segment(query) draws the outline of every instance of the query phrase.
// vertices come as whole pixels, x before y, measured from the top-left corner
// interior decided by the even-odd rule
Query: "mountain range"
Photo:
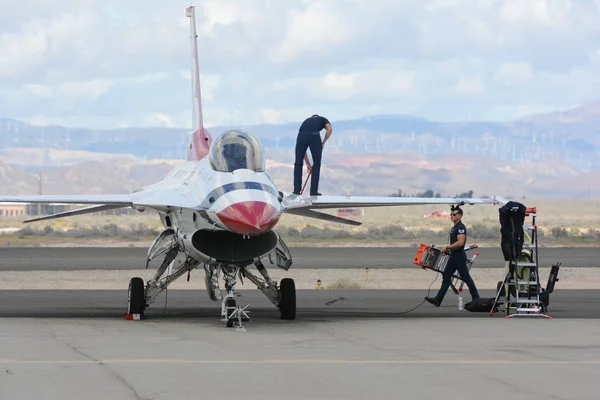
[[[388,195],[399,191],[410,196],[428,189],[445,196],[473,190],[476,197],[486,195],[579,198],[600,197],[600,101],[563,111],[534,115],[507,122],[468,121],[460,122],[438,122],[405,115],[374,115],[353,120],[331,121],[335,131],[325,148],[321,186],[322,192],[363,195]],[[30,194],[38,192],[38,172],[42,171],[44,193],[126,193],[162,179],[171,168],[184,159],[189,130],[166,128],[127,128],[111,130],[99,130],[53,126],[36,126],[3,117],[0,121],[0,194]],[[279,124],[246,126],[220,126],[208,128],[213,137],[228,129],[243,128],[256,135],[264,146],[268,160],[267,170],[282,190],[291,190],[294,145],[299,122]]]

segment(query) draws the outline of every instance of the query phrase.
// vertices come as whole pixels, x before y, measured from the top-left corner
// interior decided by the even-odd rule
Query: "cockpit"
[[[209,154],[209,161],[211,166],[215,171],[224,172],[232,172],[238,169],[248,169],[257,172],[264,172],[266,162],[262,146],[255,137],[245,132],[237,130],[230,130],[217,137],[212,144]]]

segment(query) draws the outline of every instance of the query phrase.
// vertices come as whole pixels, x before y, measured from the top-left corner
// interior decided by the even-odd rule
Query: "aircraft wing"
[[[451,204],[456,205],[471,204],[502,204],[506,201],[496,198],[429,198],[407,197],[378,197],[344,196],[307,196],[287,194],[283,200],[284,211],[288,211],[300,209],[316,209],[346,207],[370,207],[393,206],[425,205],[442,204]]]
[[[58,213],[36,218],[23,221],[23,223],[27,223],[59,218],[61,218],[69,216],[80,215],[97,212],[115,209],[124,208],[128,206],[120,205],[95,205],[89,207]]]
[[[70,216],[79,215],[132,206],[134,203],[130,195],[42,195],[6,196],[0,195],[0,203],[12,202],[19,203],[39,203],[76,204],[94,204],[88,207],[59,213],[23,221],[25,223],[34,222]]]
[[[287,193],[283,193],[283,198],[282,202],[283,212],[323,220],[353,225],[359,225],[360,223],[350,220],[315,211],[314,209],[365,207],[402,206],[418,205],[441,204],[463,205],[468,204],[505,204],[506,200],[498,198],[481,198],[477,199],[469,198],[428,198],[406,197],[380,197],[332,196],[304,196]]]
[[[194,198],[189,199],[169,192],[159,191],[142,191],[129,194],[75,195],[0,195],[0,203],[25,203],[66,204],[89,205],[88,207],[68,211],[43,217],[25,221],[23,222],[33,222],[37,221],[91,213],[113,209],[131,207],[141,210],[146,209],[151,209],[159,211],[166,211],[173,208],[193,208],[198,206],[197,202]]]
[[[51,203],[74,204],[92,204],[115,205],[129,206],[133,204],[132,197],[129,195],[22,195],[24,196],[14,195],[10,196],[0,195],[0,203],[12,202],[21,203]]]
[[[332,215],[316,211],[306,208],[297,208],[293,209],[287,210],[288,213],[297,215],[304,216],[327,221],[340,223],[348,225],[358,226],[362,224],[361,222],[339,217]]]

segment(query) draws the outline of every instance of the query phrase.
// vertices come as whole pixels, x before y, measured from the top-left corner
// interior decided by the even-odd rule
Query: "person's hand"
[[[325,142],[325,139],[322,143],[322,148],[324,148],[326,140]]]
[[[441,249],[441,252],[444,253],[448,252],[449,251],[447,246],[443,246]]]
[[[307,162],[306,165],[308,172],[312,173],[312,168],[311,164]]]

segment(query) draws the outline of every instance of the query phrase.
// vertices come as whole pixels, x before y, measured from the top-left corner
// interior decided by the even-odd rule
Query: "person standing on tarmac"
[[[425,296],[425,300],[439,308],[450,285],[452,277],[455,271],[458,271],[462,279],[468,287],[473,300],[480,298],[475,284],[471,276],[467,267],[467,257],[464,248],[467,236],[467,230],[465,226],[462,222],[463,210],[458,207],[452,207],[450,217],[454,224],[450,231],[450,245],[441,247],[442,254],[450,251],[450,256],[442,275],[443,277],[442,284],[436,296],[432,298]]]
[[[299,195],[301,190],[302,180],[302,169],[303,157],[308,169],[312,174],[310,192],[310,196],[320,196],[318,189],[320,174],[322,151],[326,142],[332,134],[332,128],[331,124],[327,118],[315,114],[303,121],[298,132],[295,150],[294,177],[294,189],[293,193]],[[306,149],[310,149],[313,160],[313,164],[311,168]],[[326,128],[326,133],[325,138],[321,141],[320,131]]]

